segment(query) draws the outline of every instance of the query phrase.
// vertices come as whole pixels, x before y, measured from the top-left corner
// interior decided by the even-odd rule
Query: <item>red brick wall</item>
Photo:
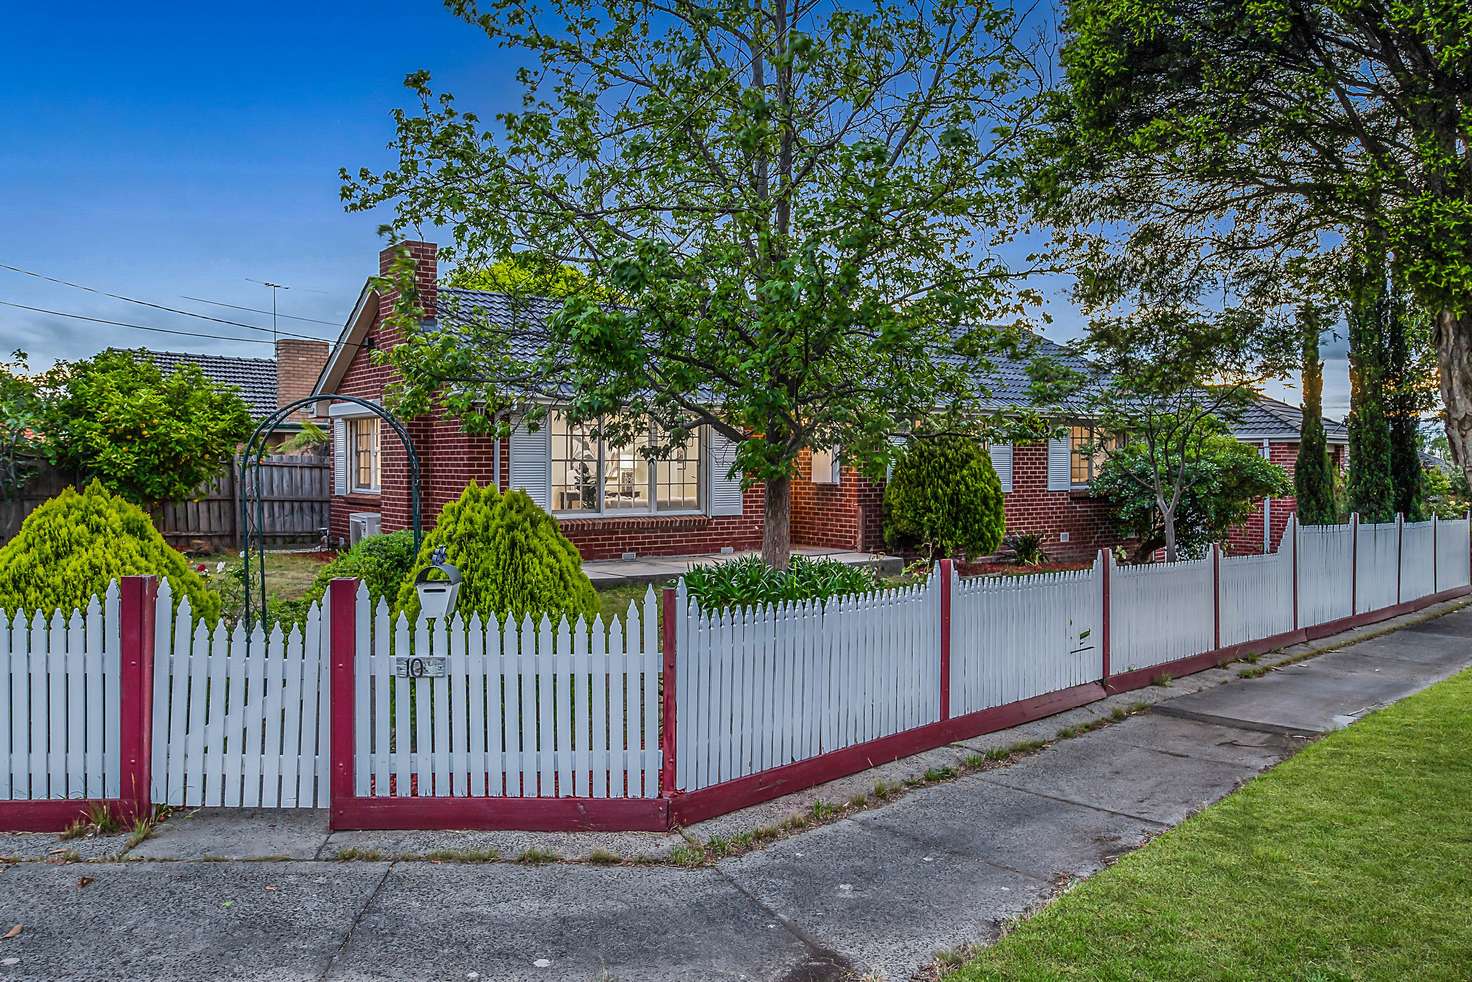
[[[1006,531],[1008,535],[1030,532],[1046,532],[1043,547],[1051,559],[1058,561],[1088,561],[1100,548],[1111,547],[1122,541],[1115,529],[1106,503],[1081,491],[1049,491],[1047,483],[1047,443],[1017,444],[1013,449],[1013,491],[1005,496]],[[1068,533],[1068,542],[1062,541],[1061,533]]]
[[[792,509],[792,540],[794,545],[856,551],[883,552],[883,483],[868,480],[849,467],[842,467],[839,484],[813,484],[812,479],[812,456],[810,451],[802,451],[798,461],[798,475],[791,483]]]
[[[328,342],[293,339],[278,339],[275,345],[275,355],[277,374],[277,407],[282,407],[311,394],[323,368],[329,353]],[[293,414],[292,419],[302,419],[312,415],[313,409],[309,406]]]
[[[1262,502],[1258,501],[1254,507],[1254,515],[1244,523],[1231,529],[1226,545],[1227,551],[1233,554],[1259,554],[1263,552],[1263,537],[1264,519]],[[1272,498],[1270,508],[1271,524],[1269,550],[1276,550],[1285,530],[1289,516],[1296,512],[1296,497]],[[1268,459],[1286,470],[1291,480],[1296,470],[1298,442],[1270,442]],[[1330,445],[1331,460],[1337,471],[1345,466],[1345,447],[1341,445]],[[1260,440],[1254,443],[1260,447]]]
[[[642,555],[676,555],[714,553],[725,547],[740,551],[761,549],[765,489],[759,486],[745,490],[742,516],[712,516],[694,515],[672,516],[647,515],[624,518],[559,519],[559,526],[578,549],[584,560],[617,559],[627,551]]]

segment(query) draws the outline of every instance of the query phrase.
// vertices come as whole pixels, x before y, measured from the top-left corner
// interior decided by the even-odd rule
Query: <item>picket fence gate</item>
[[[1122,691],[1472,592],[1468,520],[1299,528],[1291,520],[1278,552],[1121,567],[1105,551],[1089,570],[961,580],[946,561],[921,583],[833,600],[706,612],[680,585],[631,604],[623,618],[408,621],[356,581],[338,580],[297,627],[202,623],[164,580],[129,576],[78,612],[0,615],[0,828],[59,828],[91,804],[140,815],[155,806],[329,807],[335,828],[669,829],[953,741],[1044,716]]]

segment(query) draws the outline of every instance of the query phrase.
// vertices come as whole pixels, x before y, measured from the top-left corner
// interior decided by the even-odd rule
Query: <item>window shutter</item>
[[[348,486],[348,451],[347,426],[345,420],[339,418],[333,421],[332,443],[333,447],[333,458],[334,494],[341,496],[347,494]]]
[[[734,462],[737,445],[721,434],[711,429],[708,444],[710,448],[709,461],[709,514],[713,516],[740,516],[743,510],[743,498],[740,472],[727,475]]]
[[[1002,492],[1007,493],[1013,492],[1013,447],[1009,444],[994,444],[989,447],[989,453],[991,461],[1000,481]]]
[[[529,431],[524,424],[519,424],[512,430],[509,441],[510,462],[509,467],[509,487],[522,489],[541,508],[550,511],[550,429],[545,425],[535,432]]]
[[[1072,489],[1071,470],[1071,446],[1069,436],[1048,439],[1048,491],[1066,491]]]

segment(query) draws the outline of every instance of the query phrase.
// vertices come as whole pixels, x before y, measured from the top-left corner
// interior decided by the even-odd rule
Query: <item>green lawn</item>
[[[1064,895],[951,976],[951,982],[985,979],[1467,979],[1472,976],[1472,675],[1471,670],[1333,734]]]

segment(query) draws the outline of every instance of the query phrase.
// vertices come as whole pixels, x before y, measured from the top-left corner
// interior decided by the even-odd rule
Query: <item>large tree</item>
[[[1302,358],[1301,375],[1303,394],[1300,436],[1294,474],[1296,513],[1302,523],[1311,525],[1332,524],[1339,519],[1335,502],[1333,465],[1328,450],[1322,415],[1323,364],[1320,358],[1320,338],[1331,322],[1326,309],[1313,304],[1303,304],[1296,314],[1302,334]]]
[[[856,9],[800,0],[547,0],[490,0],[482,5],[450,0],[448,6],[484,31],[497,53],[521,60],[522,103],[486,122],[431,89],[428,72],[408,76],[419,106],[396,114],[395,167],[344,175],[343,196],[353,210],[391,206],[394,230],[434,224],[453,232],[452,259],[472,267],[523,249],[576,268],[618,301],[575,291],[543,327],[531,317],[514,350],[503,327],[424,328],[408,289],[395,317],[407,339],[382,356],[401,371],[395,400],[408,413],[442,406],[479,431],[503,430],[513,417],[536,426],[548,396],[613,444],[656,432],[650,455],[669,454],[702,424],[738,443],[734,463],[745,481],[765,483],[765,559],[785,567],[790,553],[790,483],[801,450],[840,448],[848,461],[880,473],[892,451],[889,437],[939,404],[963,410],[976,369],[1005,330],[972,326],[1013,320],[1021,301],[981,229],[1013,230],[1015,152],[1027,123],[1028,58],[1012,41],[1013,19],[987,4],[945,0],[923,5],[872,0]],[[937,356],[957,348],[971,356],[969,365]]]
[[[1076,231],[1095,259],[1087,285],[1105,295],[1127,291],[1140,247],[1151,253],[1162,238],[1183,238],[1190,245],[1181,255],[1232,264],[1257,263],[1264,283],[1280,280],[1285,267],[1310,279],[1343,236],[1379,233],[1418,303],[1436,314],[1441,389],[1454,460],[1472,471],[1472,97],[1472,5],[1463,0],[1285,0],[1265,4],[1246,0],[1070,0],[1062,58],[1068,83],[1051,103],[1052,128],[1041,144],[1033,185],[1046,215]]]
[[[1209,437],[1216,435],[1256,397],[1256,388],[1295,364],[1300,350],[1297,332],[1267,323],[1259,313],[1235,308],[1210,316],[1181,306],[1147,305],[1133,315],[1093,320],[1084,346],[1099,373],[1082,392],[1101,439],[1100,451],[1121,437],[1126,440],[1133,466],[1115,469],[1110,485],[1134,484],[1132,497],[1151,503],[1168,562],[1179,558],[1178,523],[1193,475],[1201,473],[1203,452],[1210,447]]]
[[[1367,522],[1392,521],[1395,511],[1391,463],[1391,434],[1386,402],[1385,351],[1392,306],[1383,253],[1377,253],[1373,243],[1361,246],[1349,275],[1346,315],[1349,341],[1350,410],[1348,421],[1348,500],[1350,509]]]

